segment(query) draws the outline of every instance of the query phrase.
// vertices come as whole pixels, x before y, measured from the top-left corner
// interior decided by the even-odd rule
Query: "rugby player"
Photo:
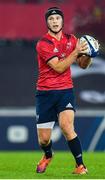
[[[38,58],[38,67],[39,73],[37,85],[36,98],[36,115],[37,127],[38,141],[40,146],[44,153],[42,158],[37,165],[36,172],[39,173],[43,173],[51,161],[53,157],[52,144],[51,137],[51,133],[54,126],[55,122],[58,122],[63,134],[64,135],[71,153],[73,154],[75,161],[75,167],[73,173],[76,174],[86,174],[88,171],[83,161],[82,150],[81,144],[78,136],[74,129],[75,105],[73,86],[73,82],[72,80],[70,67],[78,58],[80,54],[84,54],[87,49],[87,44],[84,42],[80,43],[79,39],[78,39],[72,34],[66,34],[63,32],[64,20],[64,15],[61,9],[57,7],[50,7],[45,14],[45,18],[48,30],[48,31],[38,42],[36,47]]]

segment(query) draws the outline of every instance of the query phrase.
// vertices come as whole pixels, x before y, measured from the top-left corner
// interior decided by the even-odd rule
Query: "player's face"
[[[57,14],[53,15],[50,15],[47,20],[48,28],[54,32],[56,33],[60,31],[62,28],[63,24],[63,20],[61,16]]]

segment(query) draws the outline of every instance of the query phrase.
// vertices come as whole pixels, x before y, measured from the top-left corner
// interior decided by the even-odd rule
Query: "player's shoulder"
[[[73,34],[65,34],[65,36],[67,40],[68,43],[73,44],[71,45],[75,48],[77,41],[77,39],[75,35]]]
[[[73,39],[77,39],[75,35],[74,34],[70,34],[64,33],[65,36],[68,40]]]
[[[37,43],[36,48],[37,49],[45,47],[49,47],[49,46],[53,45],[53,42],[45,35],[43,36],[39,39]]]
[[[53,44],[53,41],[51,39],[50,40],[46,34],[40,38],[37,43],[38,44],[42,45],[43,44]]]
[[[66,39],[67,39],[68,42],[73,44],[75,46],[77,42],[77,39],[75,35],[73,34],[64,34]]]

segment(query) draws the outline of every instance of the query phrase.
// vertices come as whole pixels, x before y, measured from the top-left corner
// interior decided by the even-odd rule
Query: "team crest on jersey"
[[[71,45],[71,42],[68,42],[66,48],[69,49]]]
[[[59,50],[55,47],[53,51],[53,52],[57,53],[55,52],[59,52]]]

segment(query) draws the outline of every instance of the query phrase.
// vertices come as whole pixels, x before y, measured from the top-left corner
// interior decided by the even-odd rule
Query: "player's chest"
[[[56,53],[59,58],[64,58],[68,56],[73,50],[74,48],[72,42],[65,40],[66,41],[61,41],[54,44],[54,47],[53,52]]]

